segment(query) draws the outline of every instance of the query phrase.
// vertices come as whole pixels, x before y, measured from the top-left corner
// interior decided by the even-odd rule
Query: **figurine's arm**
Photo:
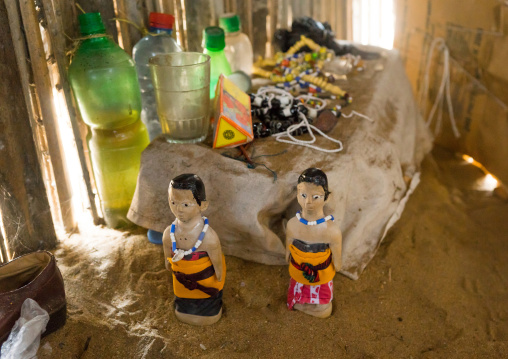
[[[335,270],[337,273],[341,269],[342,265],[342,234],[338,225],[335,225],[332,230],[330,234],[331,235],[330,242],[330,247]]]
[[[286,236],[286,241],[285,258],[287,263],[289,263],[290,259],[290,247],[294,239],[294,233],[293,228],[292,230],[293,224],[291,220],[288,223],[287,227]]]
[[[171,268],[171,264],[167,258],[171,258],[171,252],[172,244],[170,236],[170,227],[171,226],[167,227],[163,234],[163,244],[164,258],[165,268],[168,270],[172,269]]]
[[[209,228],[209,233],[205,239],[207,241],[207,245],[206,250],[214,268],[217,279],[220,283],[222,280],[222,273],[223,267],[222,256],[223,256],[219,239],[217,235],[214,231]]]

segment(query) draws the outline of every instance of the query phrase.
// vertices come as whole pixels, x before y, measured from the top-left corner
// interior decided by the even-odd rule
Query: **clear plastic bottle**
[[[253,51],[251,43],[247,35],[241,32],[240,33],[241,23],[239,17],[233,13],[228,13],[221,16],[219,20],[220,27],[224,29],[225,33],[225,41],[226,45],[224,51],[233,72],[240,70],[250,76],[252,74],[253,58]]]
[[[174,17],[168,14],[152,12],[149,16],[149,33],[137,42],[133,49],[133,56],[136,66],[141,93],[142,101],[142,106],[141,119],[146,126],[148,131],[150,140],[152,140],[161,133],[161,127],[158,116],[156,102],[148,64],[149,59],[159,54],[175,52],[181,52],[181,49],[175,40],[171,37],[174,21]]]
[[[82,36],[86,37],[76,52],[68,71],[69,80],[82,118],[90,128],[87,138],[95,181],[97,185],[106,224],[110,227],[117,228],[133,225],[126,217],[135,190],[140,164],[141,151],[150,143],[145,125],[140,121],[141,103],[140,91],[134,62],[123,50],[106,35],[104,26],[99,13],[86,13],[79,16],[80,27]]]
[[[217,83],[221,74],[228,76],[232,73],[230,65],[225,55],[224,49],[225,47],[225,37],[224,30],[219,27],[213,26],[205,28],[204,32],[204,53],[209,55],[211,57],[210,64],[210,98],[215,98],[215,91]]]

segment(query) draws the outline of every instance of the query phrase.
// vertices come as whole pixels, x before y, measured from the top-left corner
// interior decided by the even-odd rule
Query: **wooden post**
[[[149,13],[145,11],[145,9],[141,8],[137,2],[126,0],[121,0],[122,5],[125,13],[125,17],[139,26],[144,26],[148,29],[149,28],[148,17]],[[141,38],[143,36],[141,32],[133,26],[127,23],[128,27],[128,33],[123,34],[123,38],[128,38],[131,45],[131,49],[128,55],[132,55],[132,49],[135,45]]]
[[[28,109],[28,115],[30,122],[35,149],[41,168],[52,216],[54,222],[62,223],[62,218],[57,200],[58,196],[54,183],[53,169],[49,155],[46,135],[36,91],[33,79],[33,73],[30,64],[30,59],[27,53],[27,46],[26,39],[22,31],[21,18],[18,6],[13,2],[6,2],[7,11],[9,19],[9,24],[13,41],[14,52],[16,56],[16,60],[19,70],[22,90],[25,98],[25,103]]]
[[[280,29],[286,29],[290,28],[291,25],[289,17],[289,0],[279,0],[278,3],[278,11],[277,28]]]
[[[11,257],[16,256],[43,248],[53,248],[57,242],[49,205],[30,125],[27,107],[22,90],[20,71],[15,57],[10,50],[14,48],[14,42],[22,39],[12,37],[9,25],[11,15],[19,16],[16,9],[16,14],[12,13],[12,6],[16,6],[15,2],[2,2],[0,4],[0,42],[4,50],[0,51],[0,118],[0,210],[7,243],[6,256]],[[6,5],[10,6],[8,19]]]
[[[149,13],[152,12],[158,12],[170,14],[176,17],[174,2],[171,0],[157,0],[155,8],[149,11],[147,10],[146,17],[148,18]]]
[[[254,57],[256,58],[259,56],[265,56],[266,54],[268,36],[267,31],[267,26],[266,22],[268,13],[268,0],[257,0],[253,2],[253,7],[251,13],[252,18],[254,19],[252,24],[253,28],[253,35],[252,42]]]
[[[92,187],[90,174],[93,172],[88,167],[83,145],[82,136],[79,128],[77,115],[74,106],[70,87],[67,76],[68,62],[65,51],[65,38],[62,34],[64,29],[61,19],[62,10],[59,4],[50,0],[41,0],[44,7],[48,33],[51,41],[51,46],[56,63],[58,67],[59,77],[59,83],[63,91],[69,116],[78,155],[87,191],[88,198],[93,219],[95,224],[101,223],[95,202],[95,195]]]
[[[177,39],[183,51],[189,51],[188,48],[187,38],[185,14],[185,0],[173,0],[175,15],[174,13],[175,19],[175,27],[177,34]]]
[[[243,25],[242,26],[243,32],[247,34],[249,36],[251,43],[252,43],[254,35],[253,32],[253,27],[252,4],[252,0],[244,0],[243,10],[246,14],[244,16],[244,20],[242,20]]]
[[[207,27],[215,24],[212,23],[212,9],[213,4],[207,0],[185,0],[182,6],[182,15],[186,24],[186,32],[188,51],[203,52],[202,45],[203,30]]]
[[[162,0],[155,1],[155,3],[154,4],[154,0],[143,0],[144,7],[146,8],[147,17],[149,13],[152,12],[156,11],[157,12],[161,12],[159,8],[161,5]]]
[[[54,99],[52,93],[52,87],[43,44],[39,27],[39,23],[34,2],[30,0],[21,0],[19,3],[29,50],[31,63],[34,75],[34,80],[47,137],[48,141],[48,147],[52,162],[58,195],[59,204],[62,217],[63,226],[67,232],[71,232],[75,231],[77,224],[74,215],[72,205],[72,189],[68,173],[64,165],[65,154],[58,131],[58,120],[54,106]]]
[[[129,24],[123,21],[116,20],[117,26],[118,38],[122,40],[120,45],[124,50],[126,52],[130,55],[132,54],[132,50],[133,44],[131,40],[130,34],[132,25]],[[125,2],[122,0],[113,0],[114,7],[115,11],[115,17],[132,21],[134,19],[130,19],[127,12],[127,8]],[[135,28],[134,31],[138,31]]]
[[[347,0],[334,0],[335,7],[334,16],[331,23],[332,28],[336,35],[336,38],[341,39],[348,39],[348,30],[347,30],[349,22],[347,18]]]
[[[278,21],[278,7],[277,0],[267,0],[267,7],[268,13],[267,15],[266,34],[265,57],[273,57],[274,53],[273,47],[272,43],[274,34],[276,30],[276,26]]]
[[[353,16],[352,4],[353,0],[345,0],[345,7],[344,5],[345,11],[345,16],[344,16],[346,23],[346,27],[345,32],[346,30],[346,35],[345,39],[349,41],[353,41],[353,26],[352,22]]]
[[[1,230],[0,232],[0,263],[4,263],[8,261],[10,259],[7,253],[6,243],[3,237],[2,232]]]

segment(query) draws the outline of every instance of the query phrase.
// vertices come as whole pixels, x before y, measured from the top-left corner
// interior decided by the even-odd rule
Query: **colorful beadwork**
[[[300,122],[300,113],[304,115],[311,124],[327,106],[327,101],[323,98],[317,98],[316,94],[310,95],[300,95],[294,98],[288,91],[272,86],[260,87],[256,94],[250,94],[251,102],[251,112],[253,120],[253,130],[255,138],[265,137],[287,131],[289,127],[294,125]],[[307,127],[303,126],[294,130],[293,135],[298,136],[308,132]],[[341,117],[341,112],[337,110],[334,114],[338,117]],[[341,108],[338,104],[334,109]]]
[[[323,218],[319,219],[315,221],[308,221],[301,217],[300,211],[299,210],[296,214],[297,219],[302,223],[306,225],[312,226],[324,223],[329,220],[334,221],[334,217],[331,215],[329,215]]]
[[[339,87],[330,83],[334,81],[329,81],[330,76],[325,76],[322,72],[325,61],[330,61],[334,56],[333,51],[319,45],[302,35],[300,40],[285,53],[277,53],[274,59],[260,59],[253,65],[253,74],[269,79],[278,84],[280,88],[296,92],[308,88],[310,92],[315,94],[323,92],[329,92],[342,98],[348,98],[348,94]],[[302,53],[295,53],[305,46],[309,47],[312,52]],[[263,67],[274,67],[272,71],[263,70]]]
[[[170,231],[170,236],[172,244],[172,250],[174,255],[171,261],[176,262],[180,260],[185,256],[190,254],[194,252],[199,248],[202,243],[204,237],[209,226],[207,217],[202,217],[204,221],[204,225],[203,229],[198,238],[195,244],[191,249],[184,251],[182,249],[178,249],[176,245],[175,231],[176,229],[176,220],[172,223]]]

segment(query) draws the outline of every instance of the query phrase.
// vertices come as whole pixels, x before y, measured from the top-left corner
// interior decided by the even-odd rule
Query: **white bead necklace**
[[[190,249],[185,251],[176,247],[176,240],[175,235],[176,225],[177,219],[172,223],[170,232],[170,236],[172,244],[172,250],[174,255],[171,261],[176,262],[180,260],[185,256],[190,254],[196,251],[201,245],[206,232],[209,226],[208,223],[209,223],[207,218],[203,216],[204,226],[194,246]]]
[[[321,218],[315,221],[308,221],[301,217],[300,211],[299,210],[296,214],[297,219],[303,224],[312,226],[323,223],[329,220],[330,220],[334,221],[334,217],[331,215],[329,215],[323,218]]]

